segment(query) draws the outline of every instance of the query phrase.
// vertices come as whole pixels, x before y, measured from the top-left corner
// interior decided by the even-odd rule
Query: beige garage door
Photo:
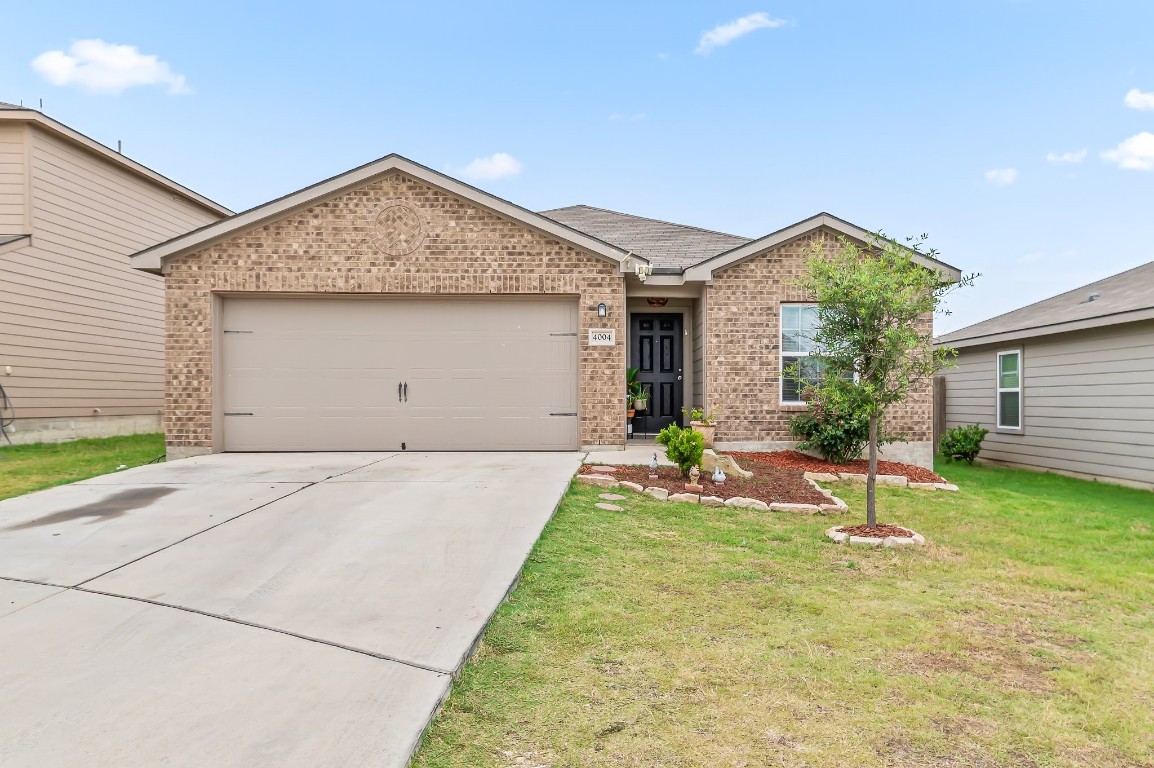
[[[391,299],[227,298],[223,301],[220,410],[225,451],[407,450],[571,450],[577,448],[577,300],[445,299]]]

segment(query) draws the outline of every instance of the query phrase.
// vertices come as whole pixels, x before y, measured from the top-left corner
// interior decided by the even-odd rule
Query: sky
[[[135,3],[60,1],[10,4],[3,13],[8,34],[0,51],[0,100],[32,106],[111,147],[234,210],[246,209],[395,151],[533,210],[585,204],[756,238],[823,211],[899,239],[925,233],[942,260],[981,277],[950,297],[934,329],[942,334],[1154,260],[1154,2],[1031,0],[784,2],[519,2]]]

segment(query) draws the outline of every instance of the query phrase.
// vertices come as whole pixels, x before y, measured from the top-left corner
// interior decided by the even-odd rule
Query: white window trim
[[[997,352],[996,357],[995,380],[995,427],[997,431],[1022,432],[1024,423],[1023,384],[1023,366],[1022,361],[1023,357],[1021,349],[1011,349]],[[1018,395],[1018,410],[1019,422],[1017,426],[1003,426],[1001,416],[1001,394],[1015,391]],[[1014,354],[1017,358],[1018,386],[1015,388],[1001,388],[1002,358]]]
[[[778,316],[779,338],[778,342],[779,356],[779,376],[778,380],[779,390],[779,405],[792,406],[808,406],[808,401],[801,400],[791,401],[784,400],[785,378],[785,367],[784,359],[787,355],[784,349],[784,308],[789,307],[810,307],[817,308],[818,304],[814,302],[780,302],[778,308]],[[791,357],[802,357],[802,355],[790,354]]]

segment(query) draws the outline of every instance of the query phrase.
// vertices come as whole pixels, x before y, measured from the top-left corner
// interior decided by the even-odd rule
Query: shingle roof
[[[750,242],[748,238],[582,205],[578,205],[539,212],[544,216],[564,225],[597,238],[649,260],[655,268],[674,268],[681,270],[716,255]]]
[[[1123,321],[1119,316],[1128,313],[1154,309],[1154,261],[1122,273],[1108,277],[1062,294],[947,334],[937,340],[946,345],[968,340],[969,344],[982,343],[983,338],[1012,333],[1022,336],[1032,336],[1062,331],[1067,324],[1078,323],[1080,327],[1091,327]]]
[[[0,102],[0,109],[7,110],[22,110],[27,108],[21,106],[5,102]]]

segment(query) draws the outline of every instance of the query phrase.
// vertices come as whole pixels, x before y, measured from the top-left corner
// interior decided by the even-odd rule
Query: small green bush
[[[943,455],[952,460],[964,460],[971,465],[980,452],[982,441],[989,431],[978,424],[973,424],[954,427],[946,430],[939,443],[939,449]]]
[[[836,379],[821,387],[807,388],[805,394],[808,404],[808,411],[792,418],[789,425],[791,433],[799,439],[798,449],[816,451],[828,461],[837,464],[844,464],[854,459],[860,458],[869,441],[869,420],[865,410],[862,392],[850,382]],[[885,435],[879,426],[879,445],[894,442],[898,437]]]
[[[657,442],[666,446],[668,458],[679,466],[682,476],[687,476],[691,468],[699,464],[704,453],[704,439],[701,433],[671,423],[658,434]]]

